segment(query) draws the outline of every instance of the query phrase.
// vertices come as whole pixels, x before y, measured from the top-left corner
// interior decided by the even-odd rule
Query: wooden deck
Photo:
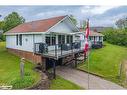
[[[44,52],[39,52],[44,49],[39,47],[39,45],[42,43],[36,43],[35,46],[35,54],[38,54],[43,56],[44,57],[51,58],[57,60],[60,58],[61,58],[71,55],[75,55],[75,54],[83,52],[84,45],[84,41],[83,43],[79,42],[78,43],[77,47],[75,47],[75,44],[72,44],[68,46],[65,46],[63,49],[63,45],[59,45],[59,44],[52,46],[48,46],[48,49],[43,51],[46,51]]]
[[[74,55],[74,54],[83,52],[83,49],[75,49],[71,50],[62,50],[62,53],[61,50],[57,50],[55,53],[55,50],[49,51],[47,52],[49,53],[43,53],[42,55],[45,57],[56,59],[62,58],[70,55]]]

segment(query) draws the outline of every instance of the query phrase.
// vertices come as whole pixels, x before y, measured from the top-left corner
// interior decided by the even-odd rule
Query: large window
[[[58,35],[58,44],[65,44],[65,35]]]
[[[16,45],[18,45],[22,46],[22,34],[18,35],[16,35]]]
[[[67,43],[72,43],[73,41],[73,36],[69,35],[67,35]]]
[[[50,45],[50,37],[48,36],[46,36],[46,44],[49,45]]]
[[[46,44],[49,45],[55,45],[56,43],[56,36],[54,35],[46,35]]]

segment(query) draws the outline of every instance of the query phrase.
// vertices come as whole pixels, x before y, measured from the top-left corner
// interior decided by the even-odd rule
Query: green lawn
[[[51,83],[51,88],[49,89],[60,90],[70,90],[68,89],[73,90],[77,90],[82,89],[82,88],[76,85],[69,81],[62,78],[58,76],[57,75],[56,79],[52,80]]]
[[[33,70],[34,64],[30,63],[31,62],[26,62],[25,65],[25,75],[24,80],[21,80],[20,75],[20,67],[19,62],[20,64],[20,58],[7,52],[5,48],[5,42],[0,42],[0,85],[13,85],[13,89],[18,89],[25,88],[31,86],[35,83],[40,79],[40,77],[39,73],[38,73]]]
[[[89,64],[89,69],[91,73],[94,73],[103,77],[108,80],[115,82],[119,84],[121,84],[118,78],[119,66],[120,62],[123,60],[127,60],[127,48],[115,45],[110,45],[112,44],[105,43],[105,44],[104,48],[93,50],[90,51]],[[80,64],[78,68],[82,70],[88,71],[88,67],[87,60],[84,64]],[[121,81],[122,79],[122,82],[125,78],[124,74],[123,73]]]
[[[12,85],[13,87],[13,89],[21,89],[32,86],[34,84],[40,79],[40,77],[39,73],[38,73],[33,70],[34,66],[35,65],[29,62],[26,62],[25,65],[25,75],[24,80],[21,80],[20,75],[20,58],[12,54],[8,53],[5,47],[5,42],[0,42],[0,86],[3,85]],[[81,88],[73,83],[62,78],[57,76],[57,78],[53,80],[52,79],[51,85],[51,89],[81,89]]]

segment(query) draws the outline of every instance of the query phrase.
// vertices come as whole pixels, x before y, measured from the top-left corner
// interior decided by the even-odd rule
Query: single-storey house
[[[64,16],[55,17],[41,20],[40,20],[29,22],[24,23],[6,32],[6,47],[8,50],[8,51],[17,55],[25,58],[35,63],[41,63],[45,66],[50,65],[48,64],[52,62],[49,62],[51,58],[57,60],[61,62],[63,62],[62,58],[65,58],[66,56],[73,55],[75,56],[78,53],[83,51],[84,45],[84,33],[80,32],[79,28],[76,27],[73,23],[68,15]]]
[[[89,38],[89,42],[92,44],[90,45],[94,44],[99,43],[103,44],[103,37],[104,35],[100,33],[99,33],[96,31],[92,31],[90,30]],[[85,33],[85,30],[81,28],[80,27],[80,31]]]

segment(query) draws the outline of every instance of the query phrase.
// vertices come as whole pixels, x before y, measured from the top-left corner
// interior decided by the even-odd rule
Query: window
[[[65,44],[65,35],[58,35],[58,44]]]
[[[89,35],[89,40],[92,40],[90,36]]]
[[[56,43],[56,37],[52,37],[52,45],[55,45]]]
[[[46,36],[46,44],[49,45],[50,45],[50,37]]]
[[[46,35],[46,44],[49,45],[55,45],[56,43],[56,36],[54,35]]]
[[[72,43],[73,41],[73,36],[69,35],[67,35],[67,43]]]
[[[22,46],[22,34],[20,34],[19,37],[19,45]]]
[[[70,43],[73,43],[73,36],[70,36]]]
[[[18,35],[16,35],[16,45],[18,45],[22,46],[22,34]]]
[[[96,38],[94,35],[94,40],[95,42]]]
[[[62,44],[61,39],[61,35],[58,35],[58,44]]]
[[[16,35],[16,44],[17,46],[19,41],[18,40],[18,35]]]
[[[102,39],[99,35],[99,41],[103,40]]]
[[[62,44],[65,44],[65,35],[62,35]]]

